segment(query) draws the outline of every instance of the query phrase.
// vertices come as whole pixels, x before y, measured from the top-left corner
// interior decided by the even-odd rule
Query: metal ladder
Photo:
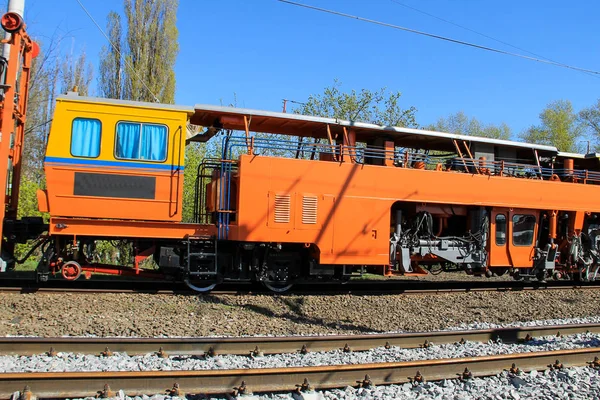
[[[231,182],[233,175],[233,167],[236,161],[223,159],[221,161],[219,187],[220,185],[219,195],[217,201],[217,227],[218,239],[227,241],[229,232],[229,226],[231,219],[231,214],[235,213],[230,209],[231,199]]]

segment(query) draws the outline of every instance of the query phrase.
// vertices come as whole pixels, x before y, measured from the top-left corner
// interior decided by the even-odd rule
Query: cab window
[[[116,136],[115,157],[121,159],[165,162],[167,153],[167,127],[163,125],[141,123],[129,122],[118,122],[116,130]]]
[[[98,119],[79,118],[75,118],[72,124],[70,152],[72,156],[77,157],[95,158],[99,156],[100,152],[101,132],[101,123]]]
[[[534,232],[536,223],[536,219],[534,215],[515,214],[513,217],[513,245],[518,246],[528,246],[532,245],[534,236]]]

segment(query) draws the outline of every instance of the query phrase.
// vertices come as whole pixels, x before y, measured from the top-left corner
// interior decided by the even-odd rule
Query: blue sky
[[[180,0],[178,16],[180,51],[176,66],[177,88],[176,103],[189,105],[199,103],[228,104],[237,99],[237,106],[280,111],[283,97],[302,102],[311,94],[319,93],[337,78],[343,83],[343,89],[377,89],[382,87],[403,92],[402,104],[418,108],[417,120],[422,126],[433,122],[438,118],[460,110],[487,123],[507,122],[517,134],[538,121],[538,114],[547,103],[560,99],[571,99],[576,110],[594,104],[600,96],[600,77],[457,45],[405,32],[283,4],[275,0]],[[559,62],[600,71],[600,29],[597,22],[600,15],[600,2],[593,0],[526,0],[485,1],[481,0],[396,0],[403,3]],[[26,0],[26,20],[30,34],[42,38],[68,33],[70,39],[63,42],[63,52],[85,48],[90,60],[97,66],[99,50],[106,41],[75,0]],[[390,0],[297,0],[304,3],[510,51],[514,49],[399,5]],[[104,29],[109,10],[122,11],[122,0],[80,0]]]

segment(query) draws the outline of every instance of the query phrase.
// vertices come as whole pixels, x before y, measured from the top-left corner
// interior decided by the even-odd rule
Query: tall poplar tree
[[[115,12],[108,13],[107,32],[112,43],[103,47],[100,57],[102,61],[100,67],[99,88],[102,95],[106,97],[128,100],[173,103],[175,95],[175,77],[174,66],[179,49],[178,40],[178,31],[176,25],[177,0],[124,0],[124,17]]]
[[[87,62],[86,51],[82,51],[77,57],[72,54],[67,54],[63,59],[60,66],[60,75],[61,93],[65,93],[76,88],[79,95],[84,96],[90,95],[90,85],[92,81],[93,73],[93,68],[91,63]]]

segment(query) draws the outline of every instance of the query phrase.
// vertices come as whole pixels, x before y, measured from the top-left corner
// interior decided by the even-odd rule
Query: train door
[[[535,252],[535,239],[537,235],[539,212],[537,211],[522,209],[511,209],[508,213],[508,225],[509,227],[507,239],[508,251],[512,266],[516,268],[529,268],[533,266],[533,259]]]
[[[490,249],[490,258],[489,267],[507,267],[513,265],[509,257],[507,240],[508,234],[508,223],[507,225],[509,209],[494,209],[491,216]]]
[[[537,221],[539,216],[539,212],[530,210],[495,208],[492,212],[491,237],[490,250],[490,267],[506,267],[527,268],[532,267],[533,263],[534,249],[538,226]]]

